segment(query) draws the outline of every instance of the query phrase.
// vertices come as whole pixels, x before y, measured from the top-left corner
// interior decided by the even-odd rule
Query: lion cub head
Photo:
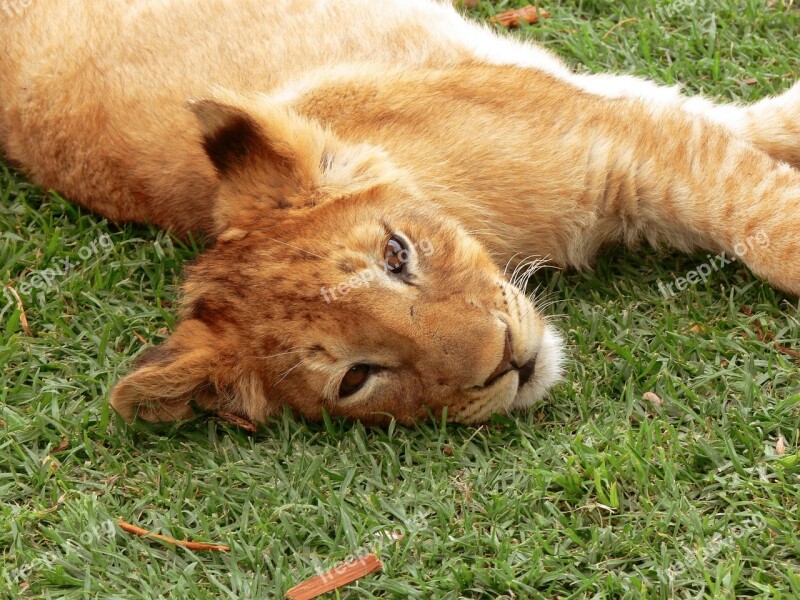
[[[195,102],[191,107],[199,120],[203,146],[221,181],[215,208],[218,241],[189,268],[184,290],[184,315],[174,334],[162,345],[143,354],[134,372],[115,385],[110,402],[124,417],[157,421],[188,418],[195,408],[233,412],[259,422],[289,406],[297,413],[318,420],[323,411],[373,423],[384,422],[393,417],[406,424],[446,410],[448,419],[477,423],[493,414],[531,405],[559,378],[560,340],[521,290],[510,284],[479,243],[430,198],[422,197],[415,188],[413,174],[395,167],[383,151],[368,145],[345,142],[319,124],[263,97],[252,100],[230,96]]]

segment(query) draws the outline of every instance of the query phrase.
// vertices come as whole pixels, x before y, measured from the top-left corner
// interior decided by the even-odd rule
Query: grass
[[[568,379],[540,409],[477,428],[430,423],[411,428],[366,429],[358,424],[296,422],[285,415],[252,435],[212,419],[161,427],[129,427],[118,421],[105,402],[109,388],[143,347],[141,338],[156,344],[174,324],[173,305],[182,265],[198,252],[149,227],[116,227],[0,167],[0,272],[3,283],[21,288],[39,271],[72,261],[72,269],[54,277],[51,286],[22,294],[33,338],[25,335],[15,304],[0,311],[0,595],[9,597],[278,598],[291,586],[346,557],[376,550],[385,562],[385,570],[341,591],[339,598],[444,598],[735,597],[794,598],[800,596],[800,387],[797,362],[756,337],[757,322],[789,347],[800,340],[799,306],[733,264],[669,300],[660,296],[657,281],[670,282],[705,261],[707,257],[612,250],[592,273],[545,274],[540,282],[558,299],[551,309],[571,343]],[[553,18],[516,34],[545,43],[583,70],[634,73],[723,99],[752,100],[787,88],[798,74],[800,14],[779,2],[747,1],[565,0],[545,3]],[[174,537],[230,544],[230,554],[197,554],[107,529],[106,522],[117,517]],[[480,19],[523,2],[482,2],[472,13]],[[404,540],[389,545],[380,533],[397,528],[405,532]],[[650,390],[662,398],[660,405],[641,399]],[[779,437],[785,438],[785,455],[775,452]],[[110,250],[98,242],[110,235]]]

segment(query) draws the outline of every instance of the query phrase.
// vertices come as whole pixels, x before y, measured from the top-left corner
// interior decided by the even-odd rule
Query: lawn
[[[713,272],[707,280],[666,299],[658,289],[708,261],[708,257],[612,249],[591,273],[544,272],[538,281],[554,301],[548,309],[569,339],[567,378],[546,403],[527,414],[496,418],[488,427],[468,427],[432,422],[413,428],[364,429],[360,424],[295,422],[286,414],[253,434],[210,418],[169,426],[128,426],[118,420],[106,403],[108,391],[147,344],[159,343],[175,324],[175,305],[182,267],[203,245],[185,245],[154,228],[114,226],[0,166],[0,277],[19,291],[31,336],[9,291],[0,298],[0,595],[9,597],[278,598],[290,587],[345,558],[377,551],[385,569],[339,592],[345,598],[800,597],[800,363],[773,343],[796,349],[800,339],[800,306],[734,264]],[[725,100],[749,101],[786,89],[800,73],[800,11],[782,2],[701,0],[541,1],[553,17],[514,34],[541,41],[582,70],[634,73]],[[110,522],[119,518],[172,537],[230,545],[228,553],[196,553],[122,533]],[[478,19],[524,2],[481,2],[471,13]],[[384,534],[399,529],[405,537],[391,544]]]

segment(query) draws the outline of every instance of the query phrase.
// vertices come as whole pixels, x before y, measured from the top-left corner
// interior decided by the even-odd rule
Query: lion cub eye
[[[340,398],[345,398],[355,393],[362,388],[373,371],[373,369],[370,365],[360,364],[352,367],[347,371],[340,385],[339,394]]]
[[[410,252],[406,242],[400,236],[393,235],[386,244],[384,251],[384,262],[387,270],[393,274],[397,275],[401,275],[405,272],[406,265],[410,257]]]

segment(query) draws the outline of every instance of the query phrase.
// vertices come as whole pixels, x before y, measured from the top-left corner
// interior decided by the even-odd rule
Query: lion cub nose
[[[491,385],[494,381],[511,370],[513,356],[510,331],[507,328],[505,336],[505,341],[502,359],[484,384],[484,387]]]

